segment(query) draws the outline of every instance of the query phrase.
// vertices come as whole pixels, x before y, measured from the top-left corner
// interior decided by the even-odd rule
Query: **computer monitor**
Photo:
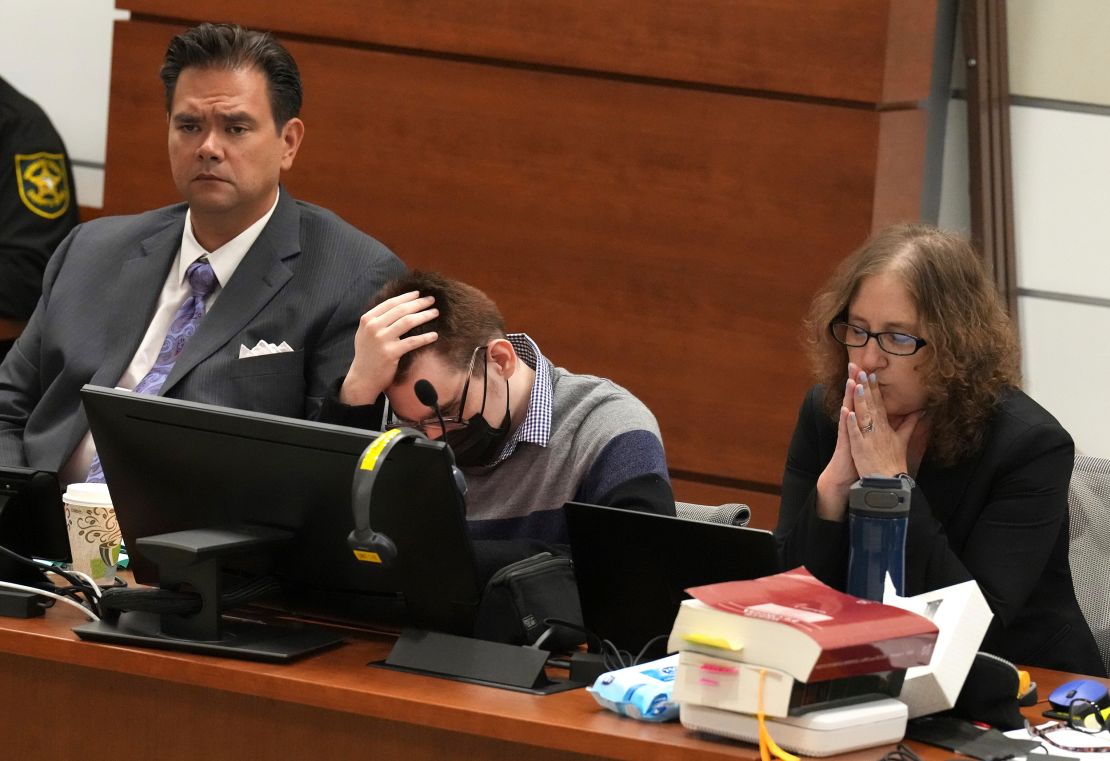
[[[768,531],[614,508],[571,502],[564,505],[584,625],[597,637],[635,654],[653,642],[648,654],[661,656],[682,600],[689,598],[686,589],[712,583],[756,578],[780,571],[774,536]]]
[[[12,466],[0,466],[0,545],[21,556],[68,561],[70,557],[61,494],[56,475],[51,472]],[[33,584],[44,581],[41,572],[5,554],[0,553],[0,580],[25,584]]]
[[[157,584],[157,571],[137,540],[141,537],[198,529],[250,526],[287,531],[293,538],[279,549],[229,560],[224,571],[245,576],[271,575],[279,581],[282,593],[271,603],[290,613],[362,625],[415,626],[456,634],[471,635],[480,592],[462,498],[452,472],[452,458],[442,443],[414,437],[393,451],[375,483],[372,528],[389,536],[399,549],[395,566],[385,569],[358,561],[346,543],[353,526],[352,483],[359,456],[376,437],[376,432],[90,386],[81,389],[84,405],[137,582]]]

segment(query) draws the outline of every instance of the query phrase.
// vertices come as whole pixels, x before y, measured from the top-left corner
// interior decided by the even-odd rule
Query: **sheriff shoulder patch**
[[[67,211],[71,199],[70,183],[63,154],[57,153],[38,152],[33,154],[15,154],[15,167],[20,197],[26,207],[35,214],[47,219],[56,219]]]

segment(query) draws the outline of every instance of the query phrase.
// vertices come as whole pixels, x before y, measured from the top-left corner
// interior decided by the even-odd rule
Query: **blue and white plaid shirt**
[[[526,415],[498,457],[489,467],[496,466],[511,456],[519,443],[524,442],[546,447],[550,438],[553,404],[552,365],[543,355],[536,344],[526,333],[514,333],[506,336],[523,362],[535,371],[535,378]]]

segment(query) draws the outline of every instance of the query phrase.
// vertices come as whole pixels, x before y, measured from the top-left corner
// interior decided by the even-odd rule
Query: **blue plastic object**
[[[592,687],[586,689],[601,706],[620,714],[643,721],[660,722],[678,718],[678,705],[670,700],[678,662],[678,655],[674,654],[664,658],[644,664],[608,672],[599,676]]]
[[[851,487],[849,494],[849,559],[847,593],[869,600],[882,601],[884,593],[884,583],[888,573],[897,595],[904,595],[905,548],[911,492],[910,487],[898,478],[864,477]]]
[[[1097,681],[1082,679],[1078,679],[1063,684],[1053,690],[1048,699],[1054,710],[1063,713],[1067,713],[1072,703],[1077,700],[1084,700],[1100,708],[1110,707],[1110,695],[1106,686]]]

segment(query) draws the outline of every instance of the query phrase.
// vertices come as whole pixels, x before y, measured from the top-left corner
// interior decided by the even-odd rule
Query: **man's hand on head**
[[[440,312],[433,305],[435,298],[412,291],[383,301],[362,316],[354,340],[354,358],[339,393],[339,402],[353,406],[373,404],[391,383],[396,375],[398,362],[403,355],[432,343],[439,337],[435,331],[402,338],[405,333],[436,318]]]

